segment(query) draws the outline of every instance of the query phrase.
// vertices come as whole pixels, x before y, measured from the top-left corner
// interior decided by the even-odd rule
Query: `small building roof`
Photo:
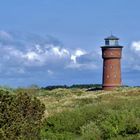
[[[110,37],[105,38],[105,40],[119,40],[119,38],[113,35],[108,36]]]

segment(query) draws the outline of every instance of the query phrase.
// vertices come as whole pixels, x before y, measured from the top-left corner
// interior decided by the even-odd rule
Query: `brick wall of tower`
[[[121,45],[120,47],[116,46],[118,47],[102,47],[102,51],[103,65],[103,78],[102,82],[103,81],[102,85],[104,90],[111,90],[117,87],[121,86],[122,82],[121,77],[121,59],[122,53],[122,49]]]

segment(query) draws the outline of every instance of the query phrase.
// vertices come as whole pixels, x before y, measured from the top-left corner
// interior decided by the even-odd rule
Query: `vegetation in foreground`
[[[45,104],[46,109],[44,114],[44,118],[41,120],[42,114],[39,120],[43,121],[43,124],[40,132],[40,128],[36,131],[40,133],[38,139],[46,140],[122,140],[139,140],[140,138],[140,88],[120,88],[113,91],[93,91],[82,88],[83,89],[75,88],[70,88],[66,89],[62,88],[48,90],[36,88],[32,88],[24,89],[21,88],[11,91],[11,95],[18,96],[24,93],[28,93],[28,97],[35,97],[41,101],[40,105]],[[28,137],[27,140],[35,139],[31,137]],[[30,124],[29,120],[26,124]],[[34,125],[35,129],[38,125]],[[37,108],[36,108],[39,112],[41,111]]]
[[[27,94],[25,93],[11,94],[7,91],[0,90],[0,140],[39,140],[40,138],[40,131],[42,124],[42,117],[44,113],[45,107],[37,98],[33,98]]]
[[[48,112],[46,114],[46,119],[44,122],[44,127],[42,130],[42,139],[57,140],[122,140],[120,139],[127,140],[139,140],[140,138],[140,88],[121,88],[114,91],[89,91],[82,89],[83,90],[77,89],[73,89],[69,90],[59,89],[51,91],[46,91],[45,95],[39,97],[46,106]]]

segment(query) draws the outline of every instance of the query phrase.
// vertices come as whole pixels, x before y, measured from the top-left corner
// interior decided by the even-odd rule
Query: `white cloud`
[[[123,63],[122,66],[123,64],[123,71],[125,72],[127,71],[131,71],[135,70],[140,71],[140,60],[139,62],[140,58],[140,41],[133,41],[130,46],[125,47],[123,50],[123,55],[122,59]]]
[[[18,77],[23,82],[22,78],[29,78],[33,80],[31,81],[38,80],[42,76],[45,80],[46,83],[46,79],[53,78],[58,80],[64,81],[60,77],[64,76],[65,77],[69,77],[71,80],[71,75],[78,76],[82,73],[86,74],[86,76],[89,72],[98,72],[102,70],[102,63],[101,50],[98,49],[91,52],[89,52],[80,48],[76,48],[74,51],[61,45],[62,43],[51,37],[51,38],[47,37],[47,38],[32,34],[21,34],[3,31],[0,31],[0,75],[3,79],[12,78],[16,81]],[[123,71],[130,71],[135,70],[140,71],[140,41],[134,41],[131,45],[123,49],[123,55],[122,59],[123,63]],[[59,80],[54,76],[60,76]]]
[[[102,67],[101,55],[101,51],[97,50],[96,50],[92,52],[87,52],[87,51],[80,48],[73,50],[64,47],[60,45],[61,43],[55,39],[51,38],[49,41],[49,38],[46,39],[37,35],[25,35],[20,36],[20,34],[16,33],[16,35],[5,31],[0,31],[0,49],[1,71],[6,71],[8,66],[8,71],[13,68],[14,68],[15,71],[17,68],[17,73],[23,73],[25,74],[27,71],[32,73],[29,69],[36,71],[40,71],[39,70],[43,71],[43,69],[48,69],[53,71],[53,73],[56,71],[61,71],[64,69],[94,69],[92,70],[98,69]],[[124,68],[129,67],[129,69],[138,69],[139,71],[140,63],[140,41],[134,41],[131,46],[126,49],[124,49],[128,51],[124,51],[123,59],[124,63]],[[21,69],[19,72],[19,68],[24,68],[24,73]],[[3,40],[5,40],[5,43],[3,44]]]
[[[52,55],[53,54],[60,57],[64,57],[70,54],[68,50],[66,49],[55,46],[52,46],[51,51],[52,51]]]
[[[46,39],[37,35],[30,34],[26,35],[15,33],[3,31],[0,31],[0,61],[1,65],[0,70],[0,74],[4,74],[9,76],[13,76],[30,74],[31,76],[33,73],[43,72],[47,70],[46,74],[51,75],[55,73],[56,72],[62,72],[63,74],[64,69],[95,69],[98,67],[98,64],[93,61],[95,57],[89,53],[84,50],[79,48],[74,50],[69,49],[62,46],[60,42],[55,39],[51,38],[50,41],[48,36],[47,39]],[[92,57],[92,59],[89,58]]]
[[[79,57],[87,53],[86,52],[86,51],[79,49],[78,49],[71,55],[71,59],[75,65],[77,63],[77,59],[76,61],[77,57]]]
[[[40,45],[39,44],[35,44],[35,48],[38,53],[43,53],[43,50],[42,50]]]
[[[131,49],[135,51],[140,51],[140,41],[134,41],[133,43],[132,41]]]
[[[30,61],[34,61],[39,60],[39,56],[36,52],[30,51],[32,52],[27,52],[23,57]]]

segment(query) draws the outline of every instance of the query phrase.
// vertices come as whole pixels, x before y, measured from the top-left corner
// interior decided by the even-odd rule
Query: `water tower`
[[[112,35],[106,38],[105,39],[105,46],[103,46],[101,47],[102,51],[103,65],[103,77],[102,86],[103,90],[111,90],[117,87],[120,87],[122,85],[121,74],[121,62],[122,50],[123,46],[120,46],[118,40],[119,42],[119,38],[116,37]]]

